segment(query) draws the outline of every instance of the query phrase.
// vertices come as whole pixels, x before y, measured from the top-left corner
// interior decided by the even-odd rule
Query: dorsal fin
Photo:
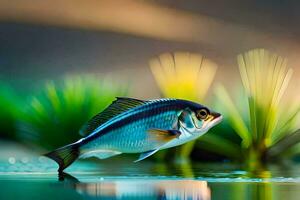
[[[148,102],[150,101],[148,101],[140,100],[132,98],[122,97],[117,97],[116,100],[100,113],[95,116],[84,125],[81,129],[79,133],[83,136],[87,135],[91,133],[97,128],[112,118],[120,114],[133,108],[144,104]]]

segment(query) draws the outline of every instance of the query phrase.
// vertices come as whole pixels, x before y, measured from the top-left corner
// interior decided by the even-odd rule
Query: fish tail
[[[80,153],[80,148],[79,150],[80,145],[77,143],[72,143],[74,144],[70,144],[57,149],[44,155],[44,156],[48,157],[58,163],[59,167],[57,172],[62,173],[65,168],[66,168],[74,162],[79,157]]]

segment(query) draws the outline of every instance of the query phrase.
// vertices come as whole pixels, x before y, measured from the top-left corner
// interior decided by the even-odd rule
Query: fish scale
[[[93,141],[88,143],[82,147],[83,151],[90,151],[94,149],[106,149],[110,150],[121,151],[125,153],[140,152],[148,151],[155,148],[160,144],[151,143],[147,144],[149,141],[145,140],[145,131],[152,128],[161,129],[167,130],[172,129],[173,124],[177,121],[177,111],[169,111],[169,112],[165,112],[161,114],[145,118],[142,119],[112,131],[104,135]],[[137,146],[132,143],[137,141],[144,141],[140,143],[137,143]]]

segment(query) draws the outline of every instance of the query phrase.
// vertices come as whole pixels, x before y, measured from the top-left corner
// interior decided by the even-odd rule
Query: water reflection
[[[4,164],[0,162],[0,187],[2,192],[0,192],[0,199],[41,199],[45,200],[62,199],[66,200],[83,199],[175,199],[226,200],[238,200],[243,199],[248,200],[252,199],[263,200],[299,199],[300,193],[300,176],[299,165],[283,166],[272,166],[267,170],[259,170],[251,172],[241,171],[233,166],[221,164],[214,165],[201,163],[201,165],[196,164],[188,165],[155,164],[145,162],[134,165],[130,162],[118,162],[118,166],[114,162],[98,163],[80,162],[71,167],[69,171],[73,175],[63,174],[64,181],[57,181],[56,164],[48,164],[40,161],[34,162],[23,163],[18,160],[13,164],[6,160]]]
[[[77,192],[87,199],[107,199],[105,198],[114,199],[154,199],[177,200],[211,200],[211,192],[206,181],[188,180],[152,180],[142,179],[140,180],[127,180],[105,181],[101,181],[97,183],[81,183],[83,182],[74,183],[73,186]]]

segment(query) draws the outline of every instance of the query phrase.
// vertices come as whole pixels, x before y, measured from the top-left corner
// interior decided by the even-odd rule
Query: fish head
[[[222,117],[223,118],[221,114],[211,110],[208,108],[204,106],[198,104],[197,106],[191,107],[186,109],[183,113],[184,113],[184,117],[181,118],[181,124],[190,134],[199,136],[207,132],[209,129],[218,124],[222,121]]]
[[[196,129],[204,131],[207,131],[214,126],[218,124],[222,121],[223,116],[219,113],[212,111],[205,107],[202,108],[197,110],[192,114],[192,119],[194,123]]]

